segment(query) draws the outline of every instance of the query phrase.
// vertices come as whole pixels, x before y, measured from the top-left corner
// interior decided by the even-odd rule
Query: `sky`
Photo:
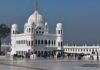
[[[39,0],[39,13],[43,15],[43,19],[44,17],[46,22],[47,21],[49,25],[49,30],[54,33],[56,28],[55,28],[57,23],[59,22],[63,23],[64,29],[64,43],[67,44],[78,44],[76,45],[83,44],[87,44],[92,45],[90,44],[95,44],[99,43],[100,45],[100,0]],[[23,31],[23,27],[26,22],[27,22],[28,18],[34,11],[34,0],[0,0],[0,24],[6,24],[10,26],[15,23],[19,25],[19,29],[22,31]]]

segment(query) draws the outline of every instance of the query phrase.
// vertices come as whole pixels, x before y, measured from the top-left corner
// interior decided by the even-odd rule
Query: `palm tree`
[[[6,25],[4,24],[0,24],[0,54],[1,52],[1,40],[7,37],[8,35],[9,37],[10,32],[10,28]]]

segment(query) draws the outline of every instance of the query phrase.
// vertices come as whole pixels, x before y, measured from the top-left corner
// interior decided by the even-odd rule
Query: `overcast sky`
[[[39,10],[40,14],[42,14],[45,19],[48,23],[49,24],[50,32],[55,32],[56,23],[61,22],[63,23],[64,27],[64,40],[65,44],[85,44],[83,43],[93,44],[100,43],[100,0],[39,0]],[[28,18],[34,11],[34,0],[0,0],[0,24],[2,23],[7,24],[11,26],[11,24],[15,23],[19,25],[19,29],[22,31],[23,31],[23,27]]]

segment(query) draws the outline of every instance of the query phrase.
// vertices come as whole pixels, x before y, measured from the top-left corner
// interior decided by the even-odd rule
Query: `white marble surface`
[[[44,59],[42,58],[38,59],[40,58],[36,59],[22,59],[18,58],[18,59],[11,60],[8,58],[3,57],[1,58],[0,59],[0,70],[100,70],[100,63],[98,61],[86,60],[74,60],[70,58],[71,59],[64,58],[66,59]]]

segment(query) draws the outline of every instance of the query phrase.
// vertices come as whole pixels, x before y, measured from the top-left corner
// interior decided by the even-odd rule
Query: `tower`
[[[16,43],[16,34],[18,34],[18,28],[17,24],[13,24],[11,30],[11,50],[12,48],[11,55],[12,55],[16,53],[15,51]]]
[[[17,24],[13,24],[11,30],[11,35],[14,35],[18,33],[18,28]]]
[[[59,57],[59,55],[62,56],[64,55],[63,46],[63,27],[62,23],[58,23],[56,27],[56,37],[57,35],[56,41],[56,45],[57,49],[56,53],[56,57]]]
[[[56,42],[57,50],[62,50],[63,48],[63,27],[62,23],[58,23],[56,27],[56,35],[57,37]]]
[[[49,23],[45,22],[45,34],[48,34],[49,29],[48,28],[48,24]]]

